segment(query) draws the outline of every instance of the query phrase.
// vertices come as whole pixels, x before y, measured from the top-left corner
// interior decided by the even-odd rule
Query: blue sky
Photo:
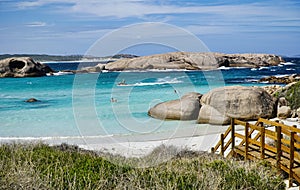
[[[13,54],[17,53],[60,54],[84,54],[92,44],[109,32],[128,25],[143,22],[162,22],[180,27],[194,34],[205,43],[211,51],[229,53],[272,53],[291,56],[300,54],[300,0],[264,0],[254,1],[246,0],[242,1],[236,0],[221,1],[195,0],[188,1],[162,0],[39,0],[22,1],[0,0],[0,54],[7,53]],[[168,51],[168,48],[158,48],[155,52],[148,48],[131,49],[128,53],[143,55]]]

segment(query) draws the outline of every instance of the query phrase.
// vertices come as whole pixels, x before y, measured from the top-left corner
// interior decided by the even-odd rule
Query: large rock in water
[[[171,53],[161,54],[156,55],[146,56],[129,59],[124,59],[109,63],[105,67],[106,70],[114,71],[129,70],[137,70],[157,69],[159,70],[172,69],[201,70],[208,70],[215,69],[221,66],[230,67],[254,67],[269,66],[278,65],[279,63],[285,61],[280,57],[275,55],[265,54],[227,54],[207,52],[203,53],[203,52],[175,52]]]
[[[267,118],[273,118],[276,114],[276,102],[271,95],[261,88],[256,87],[229,86],[231,87],[224,87],[215,89],[202,96],[200,103],[203,105],[199,113],[198,123],[223,124],[229,124],[230,118],[234,118],[246,120],[252,120],[260,118],[258,117]]]
[[[0,61],[0,77],[35,77],[44,76],[47,74],[45,73],[55,72],[48,66],[34,61],[32,58],[28,57],[11,57],[13,58],[9,58],[1,60]]]
[[[200,99],[202,95],[199,93],[191,92],[181,97],[181,99],[164,102],[158,104],[153,107],[148,111],[148,115],[155,118],[161,119],[182,120],[195,120],[197,119],[200,107]]]

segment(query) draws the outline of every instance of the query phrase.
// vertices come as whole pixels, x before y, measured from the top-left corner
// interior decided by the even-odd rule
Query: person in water
[[[117,102],[117,99],[116,99],[112,97],[111,100],[111,102]]]
[[[119,85],[126,85],[126,82],[124,78],[122,81],[117,84]]]

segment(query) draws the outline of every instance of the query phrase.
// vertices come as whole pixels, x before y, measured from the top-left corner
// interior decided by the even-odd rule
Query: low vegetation
[[[261,162],[256,163],[252,162],[245,162],[234,160],[227,160],[214,155],[203,153],[187,151],[176,152],[174,147],[168,147],[162,146],[154,150],[153,153],[141,159],[135,158],[128,159],[120,156],[105,154],[100,154],[88,151],[84,151],[77,148],[65,145],[54,147],[42,144],[5,144],[0,146],[0,189],[225,189],[284,189],[285,185],[282,178],[269,166]],[[168,153],[177,153],[174,157],[166,159],[166,162],[159,162],[148,167],[137,167],[136,164],[148,162],[152,159],[159,157],[166,157]]]
[[[300,95],[299,97],[300,91],[300,81],[285,89],[281,91],[276,93],[275,96],[276,97],[285,97],[286,99],[289,103],[292,109],[295,109],[300,108]]]
[[[300,108],[300,95],[299,97],[300,91],[300,82],[297,82],[297,83],[290,87],[287,91],[285,96],[287,100],[291,105],[292,110],[293,109]]]

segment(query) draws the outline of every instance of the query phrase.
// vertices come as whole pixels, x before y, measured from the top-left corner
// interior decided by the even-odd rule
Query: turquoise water
[[[68,75],[51,76],[36,78],[0,78],[0,137],[58,137],[83,135],[88,136],[98,136],[150,133],[169,131],[179,129],[185,129],[190,130],[196,127],[202,127],[194,122],[166,121],[157,120],[150,117],[147,114],[148,109],[159,102],[176,99],[188,92],[195,91],[202,93],[206,93],[211,89],[226,85],[242,85],[246,86],[263,85],[255,82],[260,78],[264,76],[300,73],[299,63],[283,65],[276,67],[257,69],[236,69],[209,71],[185,72],[173,71],[159,72],[155,71],[149,72],[113,72],[88,74]],[[49,65],[59,71],[61,67],[72,69],[78,65],[75,64],[65,65],[61,63],[58,64],[54,63]],[[27,103],[23,101],[33,97],[41,102]],[[125,79],[128,86],[118,86],[117,83]],[[115,98],[118,102],[110,102],[111,98]]]

